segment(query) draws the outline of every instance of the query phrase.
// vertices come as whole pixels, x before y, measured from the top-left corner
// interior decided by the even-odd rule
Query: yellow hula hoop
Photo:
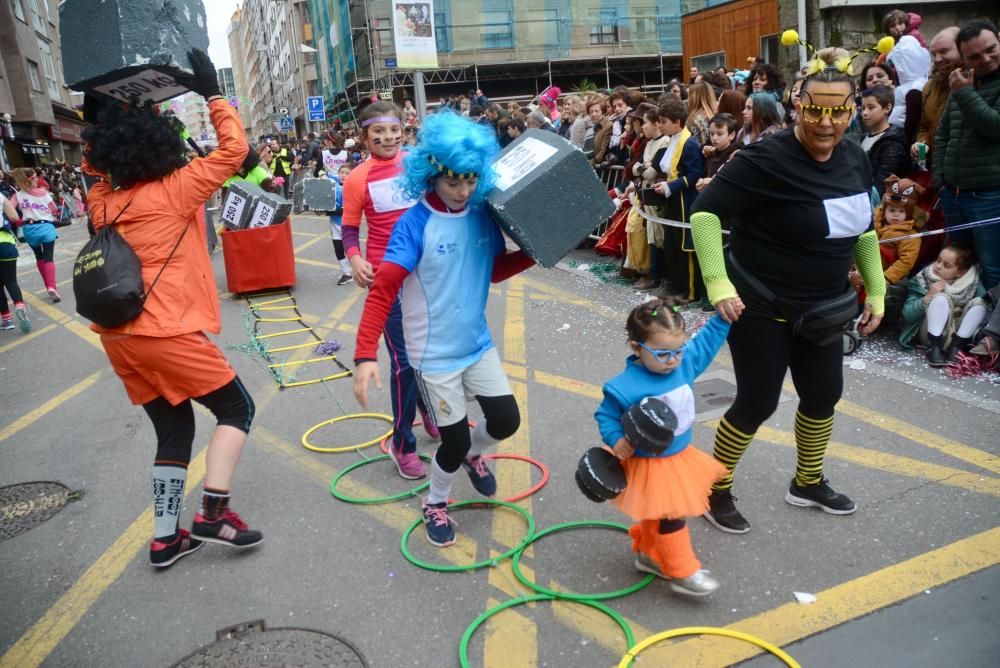
[[[759,638],[743,632],[717,627],[685,627],[665,631],[655,634],[641,641],[628,650],[618,665],[618,668],[629,668],[638,654],[652,645],[670,638],[686,635],[711,635],[727,637],[747,642],[765,650],[784,662],[790,668],[801,668],[800,664],[780,648]]]
[[[319,429],[327,425],[351,419],[368,418],[384,420],[392,425],[393,421],[392,417],[388,415],[375,413],[357,413],[333,418],[322,422],[312,427],[303,434],[301,444],[307,449],[315,452],[326,453],[341,453],[354,451],[375,445],[385,438],[389,437],[394,432],[392,427],[384,434],[362,444],[329,448],[320,447],[309,443],[309,437]]]

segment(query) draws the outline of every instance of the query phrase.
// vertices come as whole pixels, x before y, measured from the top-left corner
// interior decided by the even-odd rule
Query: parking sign
[[[308,99],[308,117],[310,122],[322,121],[326,121],[324,98],[321,96],[310,96]]]

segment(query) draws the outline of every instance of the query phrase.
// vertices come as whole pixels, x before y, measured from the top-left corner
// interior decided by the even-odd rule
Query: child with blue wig
[[[477,493],[493,497],[497,482],[482,456],[485,449],[514,434],[519,426],[519,410],[490,334],[485,314],[490,283],[502,281],[532,266],[533,261],[522,251],[507,254],[504,236],[485,210],[484,201],[496,178],[491,165],[500,148],[492,130],[446,110],[427,118],[418,136],[418,144],[405,155],[402,182],[403,195],[420,200],[397,221],[366,301],[356,341],[354,393],[361,405],[367,408],[369,382],[381,388],[377,358],[377,342],[397,293],[401,297],[407,356],[416,376],[418,388],[441,433],[441,444],[431,462],[431,485],[421,508],[429,542],[441,548],[455,543],[454,525],[447,510],[455,473],[464,466]],[[470,430],[465,397],[475,397],[486,418]]]

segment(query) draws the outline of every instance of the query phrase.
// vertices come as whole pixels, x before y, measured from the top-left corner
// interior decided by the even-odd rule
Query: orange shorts
[[[162,396],[172,405],[177,405],[188,399],[203,396],[229,383],[237,374],[220,351],[201,331],[172,337],[163,338],[135,335],[101,334],[101,342],[116,373],[122,381],[132,404],[140,405]]]

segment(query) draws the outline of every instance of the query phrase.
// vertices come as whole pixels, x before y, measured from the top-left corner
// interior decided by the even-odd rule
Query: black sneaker
[[[208,520],[199,512],[195,514],[191,533],[200,540],[242,548],[250,547],[261,543],[263,539],[262,532],[249,530],[248,526],[234,510],[227,509],[223,514],[214,520]]]
[[[857,508],[856,504],[847,496],[832,489],[825,477],[820,483],[803,487],[799,487],[793,479],[784,500],[791,505],[801,507],[817,507],[825,512],[836,515],[848,515],[854,513]]]
[[[156,540],[152,541],[150,549],[150,563],[157,568],[165,568],[171,565],[181,558],[201,548],[204,544],[201,540],[193,539],[187,530],[180,529],[176,538],[171,542],[167,543]]]
[[[342,286],[353,281],[353,276],[349,273],[342,273],[341,277],[340,277],[336,283],[337,286]]]
[[[704,518],[721,531],[734,534],[744,534],[750,530],[750,523],[737,511],[734,502],[738,499],[732,495],[731,490],[717,490],[713,489],[709,497],[710,506],[709,511],[703,514]]]

